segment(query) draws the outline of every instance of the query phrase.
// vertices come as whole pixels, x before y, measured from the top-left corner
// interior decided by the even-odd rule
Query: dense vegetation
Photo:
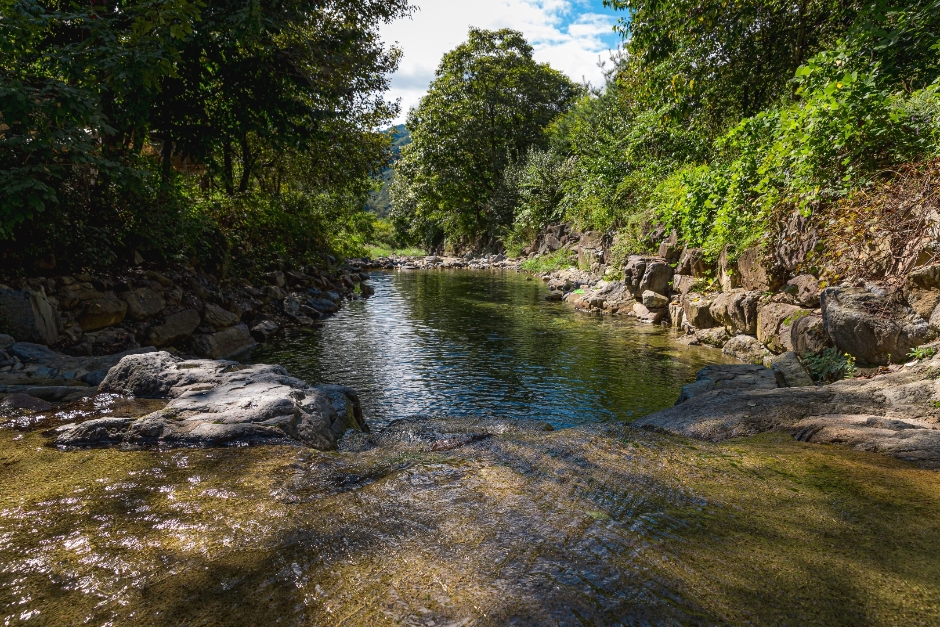
[[[426,96],[409,114],[407,123],[413,142],[403,149],[401,158],[396,165],[392,196],[397,224],[414,239],[429,248],[436,248],[447,238],[456,243],[491,245],[506,227],[512,224],[516,202],[514,179],[506,174],[532,148],[546,145],[543,129],[556,117],[568,109],[581,90],[561,73],[533,60],[533,49],[519,32],[511,30],[489,31],[471,28],[468,41],[445,55]]]
[[[429,221],[456,246],[470,242],[479,245],[497,231],[503,245],[516,252],[548,224],[567,220],[581,230],[617,230],[623,249],[646,250],[660,243],[648,239],[651,224],[677,232],[681,244],[702,248],[714,260],[725,248],[731,257],[772,236],[784,217],[794,214],[819,215],[891,179],[900,164],[916,170],[937,156],[940,136],[940,2],[933,0],[807,0],[795,3],[776,0],[682,0],[666,3],[649,0],[610,0],[609,5],[628,11],[620,26],[626,41],[624,50],[613,58],[606,85],[585,95],[545,126],[541,137],[529,139],[525,149],[506,154],[498,181],[511,188],[503,195],[512,200],[511,216],[447,227],[479,202],[469,197],[435,205],[435,212],[416,210],[414,198],[402,192],[396,200],[396,212],[407,219],[407,228],[426,241]],[[420,111],[437,107],[434,89],[408,123],[426,146],[449,147],[452,134],[429,126]],[[399,167],[406,181],[419,169],[442,172],[418,142]],[[470,110],[467,116],[486,119],[482,108]]]
[[[222,0],[209,3],[187,0],[100,0],[86,4],[55,0],[1,0],[0,5],[0,258],[6,268],[75,267],[125,263],[139,257],[160,263],[176,260],[219,269],[248,271],[288,260],[299,265],[330,249],[341,253],[356,249],[371,228],[373,216],[363,210],[375,174],[387,164],[389,137],[376,129],[387,126],[398,110],[382,98],[401,53],[382,44],[377,26],[411,12],[407,0]]]

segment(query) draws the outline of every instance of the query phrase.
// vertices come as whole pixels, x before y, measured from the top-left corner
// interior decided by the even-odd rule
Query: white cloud
[[[403,122],[408,109],[416,104],[426,91],[443,54],[465,41],[470,26],[488,29],[511,28],[521,31],[533,46],[536,60],[550,64],[576,81],[587,80],[596,85],[602,81],[602,73],[597,64],[599,59],[607,60],[611,29],[618,16],[593,13],[583,5],[585,0],[474,0],[470,2],[458,0],[416,0],[419,9],[410,20],[400,20],[382,28],[382,35],[387,44],[397,42],[404,54],[399,70],[392,77],[390,99],[401,98],[402,112],[398,122]]]

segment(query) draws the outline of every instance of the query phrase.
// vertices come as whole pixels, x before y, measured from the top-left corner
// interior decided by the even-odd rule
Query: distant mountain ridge
[[[382,218],[387,217],[391,210],[389,187],[393,179],[394,173],[392,166],[399,157],[401,148],[411,143],[410,133],[403,123],[389,128],[387,132],[392,135],[392,162],[375,178],[383,183],[380,190],[370,193],[366,206],[367,210]]]

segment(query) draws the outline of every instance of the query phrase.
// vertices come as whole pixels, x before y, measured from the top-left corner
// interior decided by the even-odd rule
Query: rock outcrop
[[[839,381],[831,385],[771,389],[763,385],[755,385],[749,389],[725,387],[695,395],[674,407],[643,417],[632,423],[639,427],[653,427],[678,434],[715,441],[777,429],[789,430],[797,439],[808,442],[847,444],[857,449],[885,453],[932,468],[940,467],[940,356],[932,360],[869,379],[855,379]]]
[[[0,333],[7,334],[21,341],[54,344],[58,339],[61,329],[58,309],[41,293],[34,290],[13,290],[0,287]]]
[[[883,290],[869,287],[846,287],[842,288],[828,288],[821,293],[821,304],[825,329],[837,348],[856,357],[860,363],[883,365],[889,363],[889,358],[898,361],[904,358],[912,348],[930,342],[937,334],[924,319],[911,312],[905,311],[904,306]]]
[[[206,445],[291,439],[321,450],[335,449],[337,441],[347,429],[367,430],[355,391],[339,386],[313,387],[291,376],[281,366],[263,365],[246,366],[236,362],[207,360],[182,360],[164,351],[124,357],[107,375],[99,387],[99,391],[149,398],[168,398],[169,402],[164,409],[139,418],[107,417],[61,427],[55,443],[66,447],[121,444]]]

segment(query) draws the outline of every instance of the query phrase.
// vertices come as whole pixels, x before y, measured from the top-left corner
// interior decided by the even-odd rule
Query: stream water
[[[722,358],[717,351],[680,347],[664,331],[622,320],[584,316],[544,300],[545,287],[515,274],[426,273],[375,274],[376,297],[352,303],[313,330],[291,332],[253,355],[257,361],[276,361],[310,382],[342,382],[360,390],[374,432],[345,436],[339,451],[321,452],[290,445],[160,450],[56,450],[46,429],[60,422],[105,415],[139,415],[154,409],[154,402],[101,396],[38,416],[0,416],[0,621],[5,625],[313,626],[656,625],[928,626],[940,624],[940,482],[935,474],[885,456],[797,442],[780,432],[714,444],[631,428],[628,419],[670,404],[699,366]]]
[[[644,325],[631,318],[590,316],[575,312],[568,304],[545,301],[547,290],[542,282],[511,272],[436,272],[373,273],[369,280],[376,290],[375,297],[350,303],[335,316],[312,329],[294,329],[254,352],[253,362],[283,364],[291,373],[312,383],[341,383],[359,391],[367,418],[373,425],[412,415],[455,416],[495,416],[544,420],[556,427],[613,420],[629,420],[674,404],[682,385],[693,380],[696,372],[707,364],[730,361],[714,349],[679,345],[661,328]]]

